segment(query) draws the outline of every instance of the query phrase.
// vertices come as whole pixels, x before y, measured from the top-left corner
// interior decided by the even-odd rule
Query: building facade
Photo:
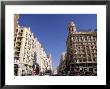
[[[97,32],[95,31],[81,32],[77,32],[76,30],[76,26],[74,22],[70,22],[68,26],[68,34],[66,43],[67,47],[66,65],[65,72],[66,70],[66,73],[71,75],[78,76],[78,75],[81,76],[86,76],[97,75]]]
[[[17,24],[16,29],[14,33],[14,75],[18,76],[33,75],[41,75],[45,74],[45,71],[49,68],[47,67],[51,68],[49,67],[53,68],[52,67],[51,61],[52,61],[50,57],[48,57],[44,50],[44,49],[40,43],[39,43],[38,39],[34,37],[34,35],[31,31],[29,27],[22,27]]]
[[[48,65],[47,70],[51,70],[52,73],[52,55],[50,54],[47,55],[48,61],[47,59]]]
[[[64,51],[61,55],[59,65],[58,70],[58,74],[61,75],[65,74],[66,62],[66,57],[67,53],[65,52]]]
[[[16,14],[14,16],[14,34],[16,30],[16,29],[18,25],[18,22],[19,16],[20,15]]]

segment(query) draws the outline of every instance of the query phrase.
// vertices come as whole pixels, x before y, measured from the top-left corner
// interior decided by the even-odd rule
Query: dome
[[[68,26],[68,29],[70,33],[76,32],[76,26],[74,22],[72,21],[71,21]]]
[[[69,24],[69,26],[75,26],[75,24],[72,20]]]

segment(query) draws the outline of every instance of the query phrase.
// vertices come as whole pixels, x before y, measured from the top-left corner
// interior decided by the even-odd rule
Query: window
[[[87,36],[87,40],[89,41],[89,36]]]
[[[15,52],[15,56],[19,56],[19,53]]]
[[[20,31],[23,32],[23,29]]]
[[[87,41],[87,37],[85,37],[85,41]]]
[[[93,61],[96,61],[96,58],[94,56]]]
[[[22,36],[21,32],[20,34],[19,32],[19,36]]]
[[[23,61],[25,61],[25,58],[23,58]]]
[[[14,40],[15,42],[16,40],[16,36]]]
[[[84,57],[83,62],[86,62],[86,59]]]
[[[96,41],[96,37],[94,35],[93,40]]]
[[[83,53],[86,51],[82,50]]]
[[[26,43],[25,41],[25,45],[26,47]]]
[[[73,37],[73,41],[75,41],[75,37]]]
[[[76,41],[78,41],[77,38],[78,37],[75,37]]]
[[[80,47],[77,48],[80,50]]]
[[[16,32],[18,32],[18,29],[16,29]]]
[[[83,43],[80,44],[83,45]]]
[[[81,41],[82,39],[81,35],[80,37],[79,37]]]
[[[90,57],[90,54],[87,54],[88,57]]]
[[[74,59],[75,62],[77,62],[77,59]]]
[[[79,36],[78,38],[77,36],[77,42],[81,41],[80,40]]]
[[[20,48],[17,48],[17,51],[20,51]]]
[[[30,36],[31,38],[31,33]]]
[[[79,59],[79,62],[82,62],[82,59]]]
[[[83,57],[86,57],[86,54],[84,54]]]
[[[73,37],[71,37],[71,42],[73,42]]]
[[[86,48],[89,48],[89,46],[86,46]]]
[[[92,61],[90,57],[88,57],[88,61]]]
[[[72,43],[70,43],[70,46],[72,46]]]
[[[90,47],[93,48],[93,46]]]
[[[96,67],[94,70],[97,71]]]
[[[82,41],[84,39],[82,35],[81,39],[82,37]]]
[[[93,40],[93,36],[91,36],[91,40]]]
[[[78,57],[81,57],[81,55],[78,55]]]
[[[18,34],[15,34],[15,38],[17,35]]]
[[[71,59],[73,59],[73,55],[71,55]]]

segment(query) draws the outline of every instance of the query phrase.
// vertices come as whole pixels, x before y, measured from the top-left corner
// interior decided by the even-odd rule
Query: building
[[[58,70],[59,69],[55,68],[53,70],[53,75],[57,75],[58,74]]]
[[[34,35],[31,31],[29,27],[23,27],[18,25],[20,24],[15,24],[17,25],[16,28],[15,32],[14,33],[14,75],[18,76],[33,75],[41,75],[45,74],[45,71],[49,69],[47,68],[52,68],[52,65],[51,60],[53,60],[49,57],[47,55],[44,50],[44,49],[40,43],[39,43],[38,39],[34,37]]]
[[[18,67],[18,74],[16,75],[26,75],[24,74],[29,75],[27,74],[31,75],[33,70],[33,64],[35,60],[34,55],[35,51],[34,50],[34,45],[35,45],[34,41],[34,37],[30,30],[30,28],[18,26],[18,28],[16,29],[14,41],[14,65],[15,63]]]
[[[47,55],[48,61],[47,59],[48,65],[47,70],[51,70],[52,72],[52,58],[51,54],[49,54]]]
[[[58,74],[60,75],[65,74],[66,62],[66,52],[64,52],[61,54],[60,61],[58,69]]]
[[[39,54],[40,58],[40,73],[41,75],[45,75],[45,71],[47,70],[48,64],[48,59],[46,54],[43,48],[42,49],[42,45],[40,49],[39,52],[40,50],[40,56]]]
[[[18,25],[19,14],[15,14],[14,17],[14,34]]]
[[[66,70],[66,73],[71,75],[78,76],[78,75],[81,76],[86,76],[97,75],[97,32],[95,31],[81,32],[77,32],[75,23],[74,22],[70,22],[68,26],[68,34],[66,43],[67,47],[66,65],[65,72]]]

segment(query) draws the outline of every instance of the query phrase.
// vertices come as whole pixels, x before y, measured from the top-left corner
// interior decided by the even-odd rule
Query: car
[[[53,74],[53,76],[59,76],[59,74]]]
[[[48,75],[43,75],[46,76],[50,76]]]
[[[50,73],[45,73],[45,76],[50,76]]]

